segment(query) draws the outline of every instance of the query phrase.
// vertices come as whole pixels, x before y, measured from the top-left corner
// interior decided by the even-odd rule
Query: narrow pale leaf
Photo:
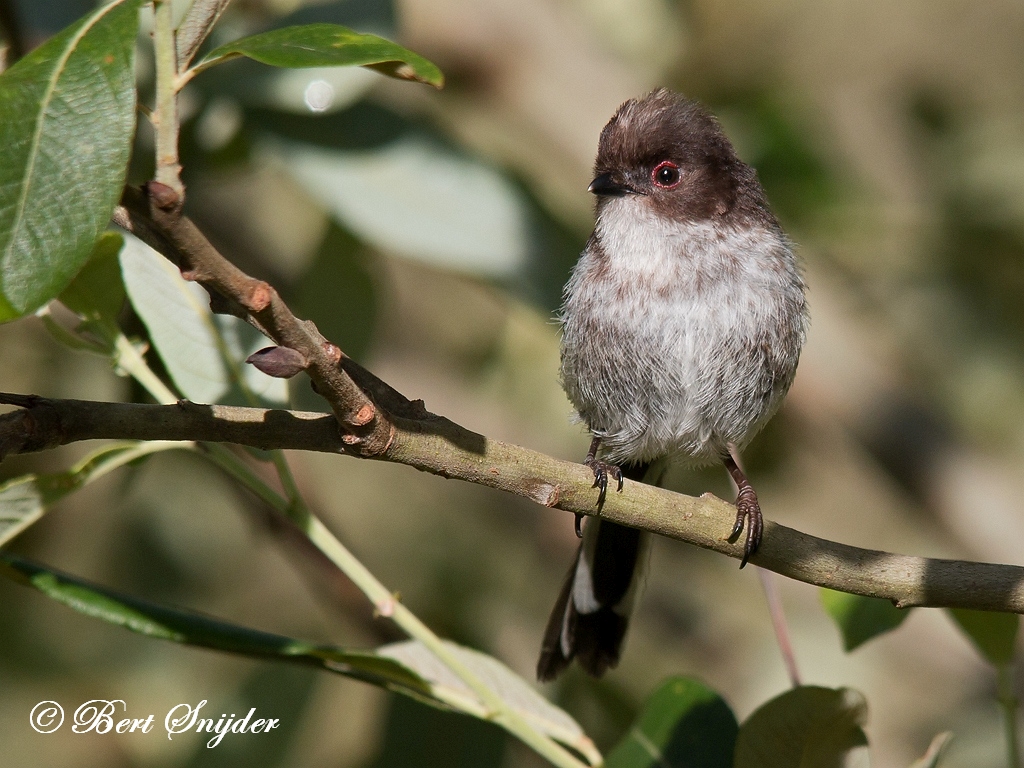
[[[897,628],[906,618],[911,609],[898,609],[888,600],[844,593],[823,588],[819,591],[821,603],[841,631],[846,652],[851,651],[872,638]]]
[[[339,25],[321,23],[301,26],[287,27],[244,38],[219,47],[212,51],[197,64],[197,69],[203,69],[229,59],[243,56],[271,66],[287,68],[298,68],[336,66],[364,66],[396,78],[419,81],[438,87],[443,86],[443,76],[440,70],[425,58],[377,35],[359,33]]]
[[[741,725],[736,746],[734,768],[864,768],[868,767],[867,739],[862,727],[866,719],[866,704],[861,694],[850,689],[832,689],[810,686],[803,686],[786,692],[761,706]]]
[[[333,672],[420,697],[429,697],[429,687],[415,674],[398,662],[371,652],[351,651],[333,646],[319,645],[243,627],[187,611],[159,605],[111,590],[0,551],[0,573],[40,592],[82,614],[117,625],[146,636],[237,654],[319,666]]]
[[[120,260],[125,287],[134,308],[148,329],[150,338],[181,394],[194,402],[217,403],[229,390],[231,382],[218,342],[218,336],[205,291],[196,284],[185,281],[173,265],[139,240],[129,237],[120,255]]]
[[[134,58],[140,0],[120,0],[95,10],[36,49],[0,76],[0,146],[5,154],[0,165],[0,323],[31,312],[61,292],[87,260],[97,238],[105,228],[123,187],[134,132],[135,110]]]
[[[606,768],[731,768],[738,731],[735,715],[720,696],[701,682],[689,678],[677,677],[667,681],[649,697],[631,729],[606,757]]]
[[[1015,614],[959,609],[949,609],[949,613],[983,656],[992,664],[998,667],[1007,665],[1013,660],[1015,643],[1019,626],[1019,616]]]
[[[460,661],[501,697],[503,701],[545,734],[577,750],[592,762],[600,761],[600,755],[580,726],[568,713],[549,702],[524,680],[499,661],[483,653],[446,641],[445,645]],[[413,671],[430,684],[432,696],[457,710],[482,717],[488,709],[465,684],[427,648],[417,641],[406,641],[380,647],[377,651],[380,655],[394,659]]]
[[[66,472],[47,474],[31,474],[12,479],[0,486],[0,546],[11,540],[40,519],[50,506],[94,479],[126,463],[133,461],[150,452],[162,449],[166,444],[153,443],[144,448],[137,443],[121,443],[107,446],[89,455],[74,467]]]
[[[209,307],[209,297],[201,287],[182,278],[178,269],[150,247],[133,237],[128,237],[119,257],[128,298],[148,329],[150,338],[180,393],[192,402],[255,405],[263,400],[267,404],[278,405],[287,401],[287,382],[270,377],[242,362],[249,355],[266,344],[266,339],[238,318],[213,314]]]

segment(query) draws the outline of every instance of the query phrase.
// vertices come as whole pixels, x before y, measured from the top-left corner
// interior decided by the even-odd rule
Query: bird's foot
[[[736,502],[737,512],[735,524],[728,541],[735,541],[743,531],[745,521],[750,520],[747,524],[747,533],[740,568],[742,569],[759,548],[761,541],[763,529],[763,519],[756,494],[750,484],[739,489]]]
[[[592,487],[600,489],[597,504],[598,511],[602,508],[606,498],[609,475],[617,482],[617,491],[621,492],[623,488],[623,473],[619,466],[598,459],[592,455],[588,455],[584,462],[593,472],[595,479]]]

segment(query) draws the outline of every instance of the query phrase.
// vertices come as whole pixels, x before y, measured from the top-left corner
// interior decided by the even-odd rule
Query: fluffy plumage
[[[592,189],[598,196],[596,228],[567,284],[562,312],[562,383],[580,417],[601,441],[602,459],[611,464],[646,464],[670,457],[693,467],[723,460],[740,485],[738,531],[745,516],[761,525],[756,497],[733,458],[775,413],[793,380],[807,325],[805,287],[790,244],[768,206],[755,172],[738,158],[716,120],[697,104],[666,90],[623,104],[601,133]],[[580,637],[579,618],[608,609],[623,617],[627,612],[598,598],[582,576],[598,582],[598,576],[580,569],[588,545],[587,536],[548,628],[575,626],[574,634],[560,633],[558,658],[565,664],[594,640]],[[624,544],[614,561],[620,593],[632,594],[639,561]],[[617,661],[622,635],[592,656],[604,661],[586,667],[597,675]],[[547,635],[538,672],[543,679],[558,673],[544,659],[551,646]],[[627,536],[621,526],[601,522],[601,537]],[[759,526],[752,544],[748,535],[748,557],[759,542]]]

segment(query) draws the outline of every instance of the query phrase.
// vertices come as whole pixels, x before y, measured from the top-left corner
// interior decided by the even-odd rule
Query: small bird
[[[624,479],[659,485],[670,458],[693,468],[722,461],[737,486],[737,515],[731,539],[747,531],[741,568],[758,551],[763,520],[755,492],[740,467],[739,453],[778,409],[793,380],[808,324],[805,285],[790,243],[770,209],[754,170],[740,160],[716,119],[697,103],[665,89],[623,103],[601,132],[591,191],[596,197],[596,226],[563,292],[560,381],[593,438],[585,463],[594,472],[598,509],[604,502],[610,476],[621,492]],[[590,516],[581,535],[579,516],[575,525],[582,542],[547,625],[537,669],[539,680],[553,680],[575,657],[586,671],[596,676],[617,665],[650,534]]]

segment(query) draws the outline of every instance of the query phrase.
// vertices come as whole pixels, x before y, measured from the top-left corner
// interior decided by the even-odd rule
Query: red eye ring
[[[670,161],[662,161],[651,171],[651,180],[653,184],[661,188],[670,189],[678,185],[681,179],[679,168],[676,164]]]

